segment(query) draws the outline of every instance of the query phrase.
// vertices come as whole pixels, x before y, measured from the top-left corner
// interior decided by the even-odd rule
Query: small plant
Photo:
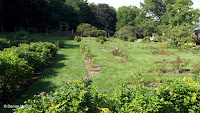
[[[104,36],[100,36],[96,38],[96,41],[102,43],[100,44],[104,44],[107,40]]]
[[[10,41],[6,40],[8,39],[0,38],[0,50],[4,50],[2,49],[10,47]]]
[[[75,36],[74,40],[78,42],[82,41],[81,40],[81,37],[79,36]]]

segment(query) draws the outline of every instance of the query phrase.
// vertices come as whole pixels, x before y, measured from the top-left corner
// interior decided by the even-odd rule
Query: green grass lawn
[[[148,46],[159,47],[159,45],[152,44],[136,43],[130,42],[126,42],[119,40],[114,40],[106,42],[105,45],[112,46],[120,46],[124,45],[129,53],[129,58],[130,60],[126,63],[120,61],[108,52],[105,52],[101,50],[102,46],[100,43],[95,42],[95,40],[91,40],[91,42],[88,37],[86,42],[83,37],[83,41],[81,43],[88,45],[91,49],[92,53],[94,54],[96,59],[98,58],[97,62],[100,65],[101,71],[98,75],[92,76],[91,79],[93,80],[93,84],[98,87],[98,91],[101,93],[105,93],[108,94],[113,95],[115,91],[119,88],[121,84],[126,84],[130,83],[131,75],[131,73],[136,73],[141,70],[146,76],[144,77],[143,82],[145,83],[157,81],[157,78],[163,79],[178,78],[182,78],[185,76],[194,76],[191,74],[164,74],[161,76],[156,76],[152,73],[149,73],[150,70],[155,70],[158,66],[159,65],[154,63],[157,61],[163,61],[163,59],[170,60],[176,60],[177,56],[180,56],[181,59],[191,59],[190,63],[188,67],[185,67],[190,69],[194,63],[197,63],[197,61],[200,55],[198,54],[190,54],[182,52],[180,52],[176,49],[169,49],[170,51],[175,52],[175,56],[155,55],[151,55],[153,54],[149,51],[153,50],[148,48],[142,49],[143,48],[138,48],[138,46]]]
[[[119,40],[114,40],[108,41],[103,45],[98,42],[97,43],[93,37],[90,41],[90,38],[82,38],[82,42],[76,42],[66,37],[41,37],[40,40],[43,41],[48,41],[50,42],[58,40],[63,40],[65,43],[64,47],[58,51],[58,55],[54,58],[53,63],[49,65],[47,69],[43,71],[38,80],[18,99],[14,102],[8,104],[23,104],[24,101],[33,97],[33,95],[39,94],[39,93],[44,91],[47,92],[54,91],[62,85],[62,83],[68,80],[78,80],[88,75],[83,61],[81,57],[81,53],[79,48],[79,44],[83,44],[88,45],[101,70],[97,75],[93,75],[90,79],[94,82],[91,83],[96,86],[99,93],[108,94],[111,98],[122,84],[127,84],[131,83],[131,73],[136,73],[140,71],[146,75],[142,82],[144,83],[155,82],[159,79],[183,78],[185,76],[193,76],[193,74],[162,74],[162,76],[157,76],[153,73],[148,72],[155,69],[159,66],[154,62],[159,61],[163,61],[163,59],[170,60],[176,60],[177,56],[180,56],[181,59],[191,59],[189,66],[185,67],[191,69],[193,64],[197,62],[200,54],[191,54],[180,52],[176,49],[169,49],[170,51],[175,52],[175,56],[156,55],[152,55],[151,50],[148,46],[159,47],[159,45],[153,44],[149,44],[130,42],[126,42]],[[102,46],[120,46],[126,48],[129,53],[129,61],[126,63],[120,61],[108,52],[102,51]],[[138,46],[143,46],[148,47],[143,49]],[[8,110],[4,111],[7,112]]]

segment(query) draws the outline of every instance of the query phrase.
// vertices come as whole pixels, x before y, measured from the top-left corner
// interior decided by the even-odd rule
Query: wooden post
[[[72,35],[73,37],[73,32],[74,32],[72,28]]]
[[[46,28],[46,35],[48,38],[48,28]]]

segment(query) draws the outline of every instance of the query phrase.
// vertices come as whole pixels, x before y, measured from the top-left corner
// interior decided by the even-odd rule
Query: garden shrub
[[[61,48],[65,47],[64,46],[64,41],[60,40],[62,41],[56,41],[52,43],[55,44],[58,49]]]
[[[190,112],[195,113],[199,112],[200,108],[200,88],[196,82],[195,82],[190,78],[184,77],[183,80],[177,80],[163,84],[159,85],[156,89],[151,89],[147,87],[139,85],[131,86],[123,85],[123,86],[120,90],[120,91],[112,102],[112,111],[117,112],[129,113],[132,112],[161,112],[184,113],[188,113]]]
[[[15,36],[14,40],[27,40],[28,39],[30,35],[26,32],[24,31],[19,31],[21,32],[17,32]]]
[[[127,41],[129,37],[134,37],[136,33],[135,30],[136,29],[132,26],[125,26],[123,27],[118,31],[116,33],[119,39],[120,38],[122,40]]]
[[[74,40],[78,42],[82,41],[81,40],[81,37],[79,36],[75,36]]]
[[[108,108],[104,108],[107,106],[107,100],[105,95],[98,94],[97,91],[94,86],[91,86],[90,83],[91,82],[88,77],[86,77],[82,80],[70,82],[68,81],[65,83],[64,83],[62,87],[54,92],[49,92],[51,93],[46,94],[46,92],[41,92],[40,95],[35,95],[33,100],[29,100],[25,102],[25,104],[33,107],[28,108],[22,107],[15,109],[15,112],[18,113],[24,112],[28,113],[37,112],[51,112],[70,113],[86,113],[84,112],[93,113],[97,113],[105,109],[109,110]]]
[[[104,30],[94,30],[90,32],[90,36],[95,37],[102,36],[106,36],[106,31]]]
[[[33,74],[32,67],[28,65],[28,61],[27,61],[24,59],[19,58],[15,53],[15,51],[10,51],[4,52],[6,51],[0,51],[0,85],[0,93],[1,91],[0,99],[5,98],[3,99],[7,99],[4,97],[11,97],[9,96],[14,95],[14,92],[19,91],[20,91],[23,85],[26,80],[31,78]]]
[[[96,38],[96,41],[101,43],[102,44],[108,40],[103,36],[100,36]]]
[[[24,101],[26,106],[33,106],[28,108],[22,107],[15,109],[15,112],[25,112],[29,113],[34,112],[95,112],[93,113],[99,112],[103,112],[107,111],[108,113],[113,112],[125,113],[142,112],[146,113],[149,112],[153,113],[158,112],[186,113],[190,112],[195,113],[199,112],[200,108],[200,88],[197,83],[190,78],[184,77],[183,80],[179,80],[169,81],[164,84],[160,84],[157,88],[154,89],[143,86],[139,84],[131,86],[132,85],[122,85],[118,93],[113,98],[107,97],[103,94],[98,94],[94,86],[91,86],[90,83],[91,82],[87,76],[83,80],[71,82],[67,81],[61,88],[56,90],[55,92],[51,92],[47,94],[45,92],[41,92],[40,95],[35,95],[33,100]]]
[[[28,61],[29,66],[31,66],[33,68],[34,72],[41,72],[44,68],[47,63],[47,62],[43,55],[41,54],[43,53],[31,51],[30,52],[29,48],[23,48],[22,46],[20,47],[16,47],[12,46],[14,47],[5,49],[5,52],[11,52],[13,51],[15,55],[16,55],[20,58],[24,59],[24,60]],[[26,45],[28,45],[27,43]]]
[[[129,42],[133,42],[138,38],[130,36],[129,38],[128,36],[128,40]]]
[[[6,40],[8,39],[0,38],[0,50],[4,50],[2,49],[7,48],[10,46],[10,41]]]
[[[150,39],[147,35],[146,38],[145,36],[141,42],[145,43],[149,43],[150,41]]]
[[[26,41],[24,40],[12,40],[11,42],[11,46],[18,46],[20,44],[26,43]]]
[[[81,33],[82,31],[83,36],[89,36],[91,31],[96,30],[98,29],[96,27],[91,25],[91,24],[86,23],[82,23],[78,25],[77,28],[76,32]]]

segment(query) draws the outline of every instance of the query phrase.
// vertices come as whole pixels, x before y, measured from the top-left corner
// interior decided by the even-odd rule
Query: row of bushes
[[[0,51],[0,90],[1,94],[0,95],[0,99],[7,97],[10,98],[10,97],[14,97],[16,92],[19,92],[24,89],[24,84],[31,81],[34,74],[35,73],[41,72],[44,67],[49,64],[52,58],[57,54],[57,50],[56,45],[51,43],[45,42],[35,42],[37,43],[24,44],[20,44],[18,48],[14,46],[10,48],[6,48],[2,51]]]
[[[40,95],[35,95],[33,100],[29,100],[24,103],[28,106],[33,106],[28,108],[22,107],[15,109],[15,112],[21,113],[22,112],[30,113],[35,112],[81,112],[79,113],[86,112],[92,112],[96,113],[100,112],[105,113],[118,112],[122,113],[139,112],[146,112],[144,113],[151,112],[162,112],[185,113],[192,112],[192,113],[200,111],[200,87],[190,78],[186,78],[186,77],[182,80],[177,80],[163,84],[160,84],[156,89],[152,89],[144,86],[138,85],[137,86],[123,85],[122,87],[115,97],[110,98],[103,94],[98,94],[94,86],[89,85],[91,82],[87,76],[83,80],[71,82],[66,82],[61,89],[54,92],[47,94],[44,92],[40,93]]]

